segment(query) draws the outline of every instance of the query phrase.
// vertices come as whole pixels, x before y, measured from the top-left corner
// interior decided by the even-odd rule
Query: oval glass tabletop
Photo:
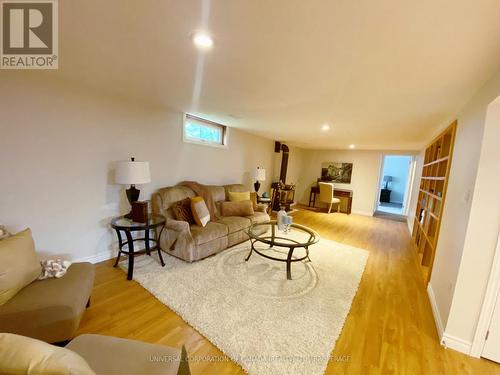
[[[150,228],[164,224],[166,219],[162,215],[150,214],[148,217],[148,223],[143,223],[135,222],[129,219],[124,216],[116,217],[111,220],[111,227],[119,229],[128,229],[132,230],[136,229],[138,230],[146,228]]]
[[[268,222],[254,224],[246,231],[250,238],[260,242],[279,247],[307,247],[318,242],[320,238],[319,234],[307,227],[299,224],[293,223],[290,226],[290,230],[286,233],[283,231],[278,230],[277,221],[273,220]]]

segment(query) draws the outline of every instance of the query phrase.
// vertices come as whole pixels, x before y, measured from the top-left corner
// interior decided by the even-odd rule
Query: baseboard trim
[[[434,293],[431,285],[430,282],[427,286],[427,292],[428,296],[431,306],[434,319],[439,338],[442,344],[443,338],[444,329],[438,307],[436,302]]]
[[[470,355],[471,350],[472,346],[472,342],[465,340],[459,338],[444,332],[444,328],[436,301],[434,293],[430,282],[427,287],[427,291],[432,310],[433,315],[440,342],[445,348],[449,348],[465,354]]]
[[[472,342],[465,340],[459,338],[449,334],[445,333],[444,333],[442,338],[441,340],[441,344],[447,348],[449,348],[465,354],[470,355],[472,344]]]
[[[410,235],[410,236],[412,235],[413,227],[412,222],[413,224],[413,218],[410,218],[410,216],[407,216],[407,220],[406,220]]]
[[[107,250],[109,251],[103,251],[96,254],[85,257],[79,258],[72,261],[74,262],[89,262],[94,264],[97,263],[111,259],[115,257],[115,253],[112,251]]]

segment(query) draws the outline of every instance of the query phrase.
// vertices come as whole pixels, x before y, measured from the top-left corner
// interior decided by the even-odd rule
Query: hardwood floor
[[[406,223],[355,215],[321,213],[305,210],[301,210],[293,214],[294,221],[314,228],[322,237],[368,250],[370,254],[361,283],[327,369],[326,374],[500,374],[500,365],[483,359],[475,359],[440,346],[424,284],[411,243]],[[97,264],[95,285],[92,296],[92,303],[84,316],[79,333],[97,333],[178,347],[185,343],[188,354],[195,357],[190,366],[193,374],[240,374],[244,371],[226,357],[206,339],[182,320],[178,315],[155,299],[151,294],[134,281],[126,281],[123,271],[112,268],[112,260]]]

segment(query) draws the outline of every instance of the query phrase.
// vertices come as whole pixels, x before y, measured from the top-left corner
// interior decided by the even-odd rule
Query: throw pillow
[[[221,203],[222,216],[250,216],[254,214],[254,210],[252,202],[249,200],[245,201],[229,202],[226,201]]]
[[[0,374],[45,374],[64,375],[68,374],[77,375],[95,375],[95,373],[81,356],[71,350],[46,343],[42,341],[18,335],[7,333],[0,333]]]
[[[0,305],[4,304],[16,294],[20,290],[38,278],[41,273],[41,264],[37,258],[30,228],[0,241]]]
[[[250,192],[248,191],[246,192],[229,192],[229,201],[235,202],[238,201],[243,201],[250,200]]]
[[[174,216],[176,220],[185,221],[189,223],[190,225],[195,223],[191,208],[191,200],[189,197],[177,202],[172,205],[172,209]]]
[[[192,214],[197,225],[204,227],[210,220],[210,214],[207,206],[203,198],[199,196],[195,196],[197,197],[191,198],[191,206]]]
[[[11,236],[11,235],[3,225],[0,225],[0,240]]]

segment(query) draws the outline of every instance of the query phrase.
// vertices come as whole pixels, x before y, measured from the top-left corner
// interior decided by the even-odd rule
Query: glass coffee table
[[[265,223],[257,223],[252,225],[247,231],[248,236],[250,237],[251,247],[250,251],[245,261],[249,260],[253,252],[268,259],[281,262],[286,262],[287,279],[291,280],[291,263],[305,260],[310,261],[309,256],[309,247],[320,240],[320,236],[313,230],[305,226],[294,223],[290,225],[288,233],[278,230],[277,221],[273,220]],[[288,253],[286,258],[275,257],[265,253],[265,251],[276,247],[281,248],[288,248]],[[294,251],[299,248],[305,250],[305,256],[293,257]],[[254,244],[258,242],[269,245],[268,249],[257,249]]]

